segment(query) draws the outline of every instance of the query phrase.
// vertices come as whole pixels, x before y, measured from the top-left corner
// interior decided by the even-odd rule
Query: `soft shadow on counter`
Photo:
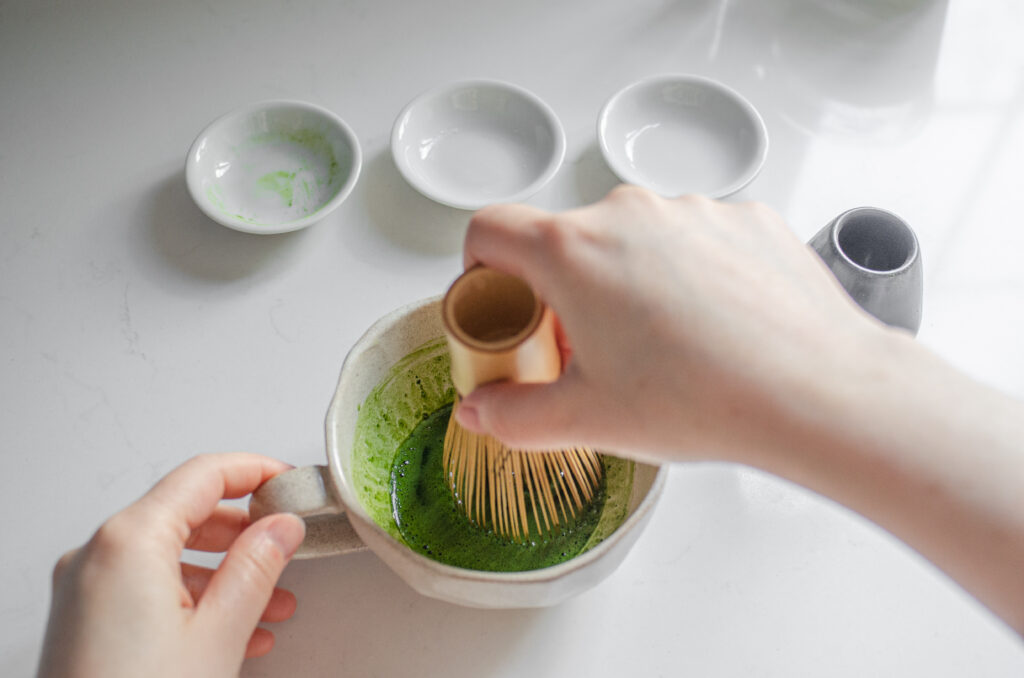
[[[390,241],[402,247],[422,254],[444,256],[455,254],[461,251],[471,212],[450,207],[434,202],[413,189],[399,173],[389,152],[383,150],[367,162],[362,179],[369,216],[375,228]]]
[[[187,190],[183,170],[169,176],[155,186],[144,199],[144,219],[148,227],[145,231],[145,253],[151,254],[164,267],[191,280],[212,283],[226,283],[250,277],[266,270],[287,257],[295,249],[308,230],[276,235],[263,235],[244,233],[232,230],[214,222],[201,212],[192,200]]]
[[[581,153],[577,160],[573,163],[576,182],[576,188],[581,205],[587,205],[602,199],[610,191],[621,182],[608,166],[597,142],[594,142]]]
[[[478,610],[445,603],[417,594],[370,551],[330,558],[291,562],[278,586],[294,591],[299,601],[296,616],[284,623],[268,625],[277,638],[274,651],[265,658],[247,661],[242,676],[305,676],[309,678],[332,676],[387,676],[416,675],[424,678],[475,675],[484,675],[516,653],[524,651],[527,638],[546,613],[542,610]]]

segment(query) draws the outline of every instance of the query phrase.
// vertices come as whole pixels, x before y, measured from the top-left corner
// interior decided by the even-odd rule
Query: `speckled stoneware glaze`
[[[440,296],[408,305],[389,314],[372,326],[350,351],[342,367],[337,389],[326,418],[327,466],[295,469],[275,478],[256,491],[249,509],[254,518],[280,510],[302,514],[310,530],[296,557],[305,558],[336,554],[369,547],[413,588],[425,595],[461,605],[485,608],[516,608],[550,606],[587,590],[608,576],[621,562],[646,525],[665,484],[666,468],[636,462],[621,523],[598,543],[571,560],[551,567],[523,572],[488,572],[454,567],[430,559],[406,547],[390,526],[377,523],[359,498],[367,489],[353,456],[361,409],[378,386],[394,378],[396,365],[402,366],[434,341],[444,351]]]

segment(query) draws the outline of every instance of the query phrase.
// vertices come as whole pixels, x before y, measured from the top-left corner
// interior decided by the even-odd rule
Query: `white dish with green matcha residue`
[[[321,220],[345,200],[357,181],[361,166],[361,153],[356,136],[341,118],[322,108],[304,102],[274,101],[254,104],[229,113],[210,124],[197,138],[189,151],[186,163],[186,180],[190,193],[201,210],[218,223],[243,232],[269,234],[298,230]]]

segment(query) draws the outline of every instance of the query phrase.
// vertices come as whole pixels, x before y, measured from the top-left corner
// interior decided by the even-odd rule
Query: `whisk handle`
[[[452,284],[442,302],[442,314],[451,357],[451,373],[454,386],[460,395],[466,395],[480,385],[505,380],[523,383],[548,383],[558,378],[562,365],[556,337],[554,313],[534,295],[530,287],[521,279],[485,266],[477,266],[466,271]]]

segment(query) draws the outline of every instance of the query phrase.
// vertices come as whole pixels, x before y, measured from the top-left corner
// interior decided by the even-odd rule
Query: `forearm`
[[[884,527],[937,565],[1011,625],[1024,634],[1024,405],[959,373],[903,334],[886,333],[860,355],[850,356],[843,378],[824,378],[813,386],[815,408],[793,418],[789,443],[755,460],[756,464],[836,500]]]

